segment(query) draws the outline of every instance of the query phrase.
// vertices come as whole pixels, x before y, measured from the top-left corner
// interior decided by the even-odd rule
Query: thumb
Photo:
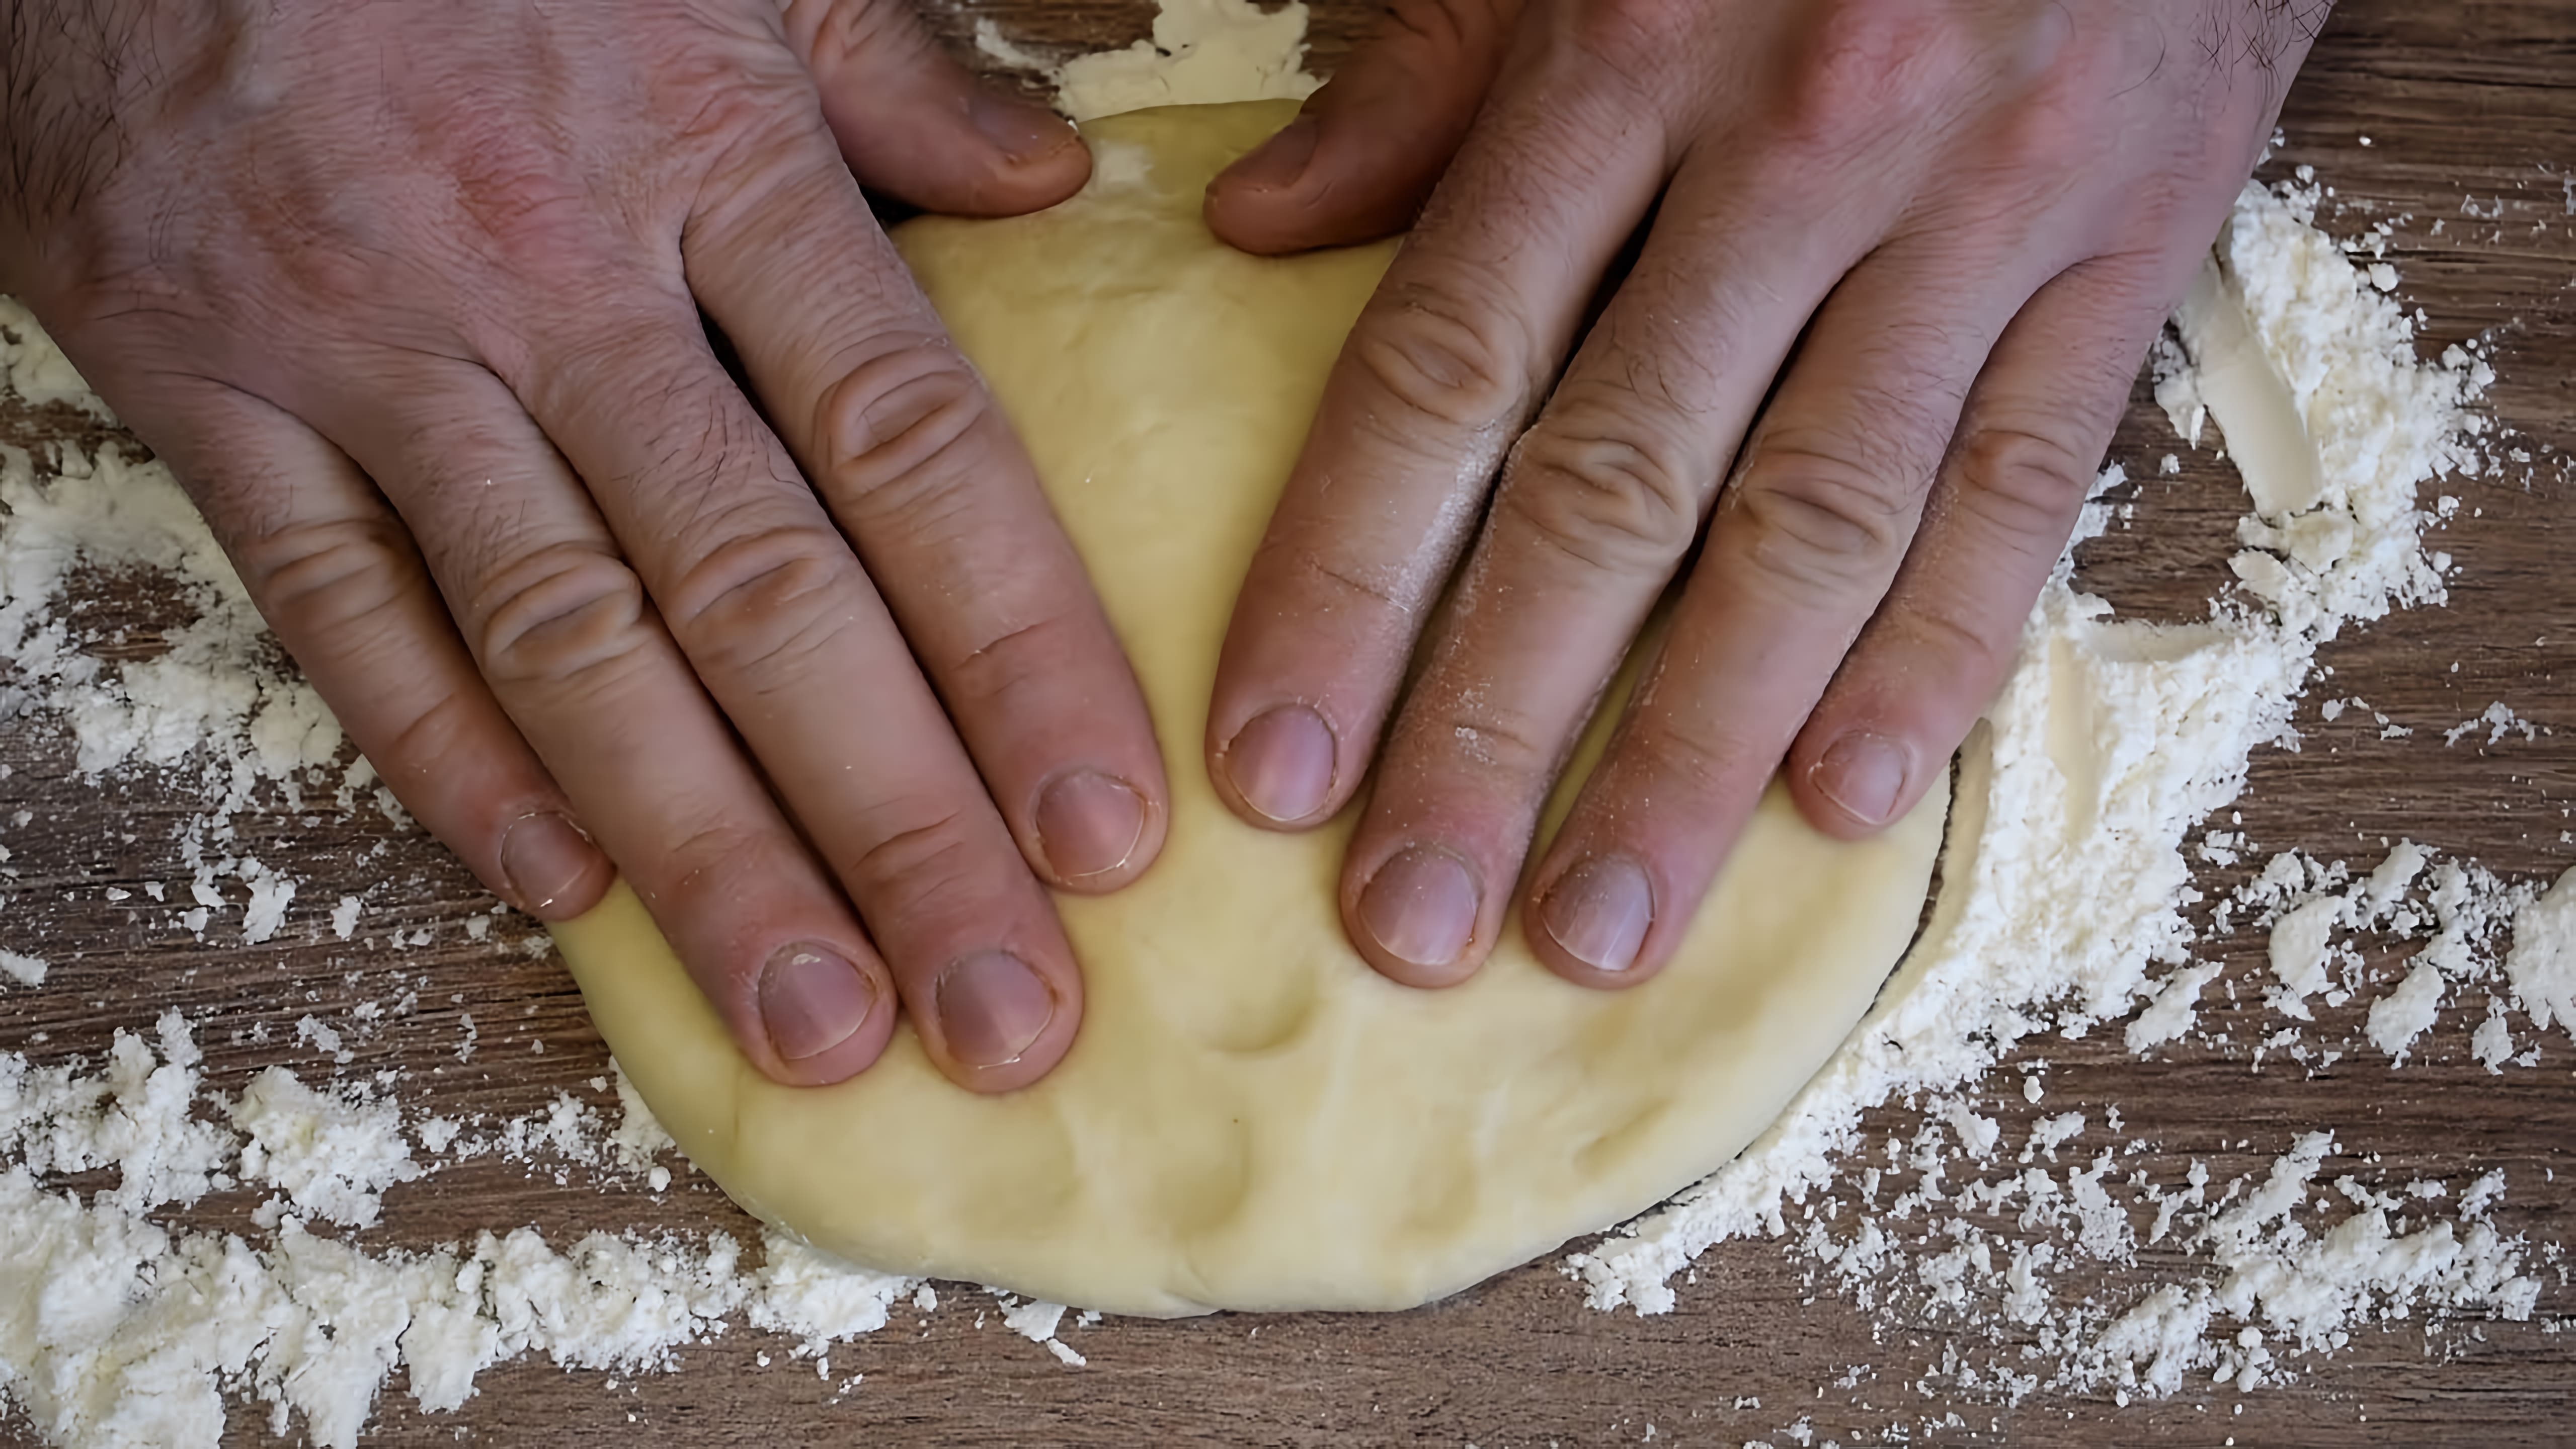
[[[1216,178],[1207,192],[1205,217],[1218,238],[1247,251],[1266,255],[1368,240],[1402,231],[1411,222],[1463,139],[1500,65],[1522,0],[1392,0],[1375,30],[1332,79],[1309,99],[1297,119]]]
[[[961,215],[1010,215],[1050,206],[1078,190],[1089,175],[1089,157],[1072,126],[1049,109],[982,83],[938,45],[904,0],[790,0],[783,10],[787,31],[818,87],[823,113],[847,163],[863,185],[932,211]]]

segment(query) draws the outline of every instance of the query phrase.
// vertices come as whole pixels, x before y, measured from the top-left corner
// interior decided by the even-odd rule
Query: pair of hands
[[[317,1],[196,7],[165,0],[1,0],[0,286],[25,296],[86,374],[187,485],[283,642],[405,805],[511,904],[552,921],[588,910],[622,869],[753,1063],[782,1082],[829,1083],[866,1068],[907,1010],[933,1062],[967,1088],[1004,1091],[1044,1075],[1077,1029],[1081,978],[1045,890],[1117,890],[1161,848],[1169,786],[1135,681],[1017,442],[869,216],[862,184],[932,210],[995,216],[1049,206],[1083,184],[1089,158],[1061,120],[974,83],[895,0],[655,0],[487,10]],[[2153,336],[2254,159],[2327,0],[1393,0],[1379,32],[1283,133],[1214,183],[1207,216],[1228,242],[1271,253],[1415,230],[1352,335],[1236,609],[1209,718],[1206,769],[1244,819],[1282,830],[1320,825],[1377,774],[1342,880],[1351,939],[1381,972],[1419,986],[1463,980],[1502,934],[1546,792],[1654,601],[1680,578],[1675,610],[1605,758],[1521,892],[1531,943],[1554,970],[1593,986],[1639,981],[1663,961],[1775,770],[1820,829],[1865,835],[1916,801],[2000,681]],[[748,396],[710,350],[700,309],[738,349]]]

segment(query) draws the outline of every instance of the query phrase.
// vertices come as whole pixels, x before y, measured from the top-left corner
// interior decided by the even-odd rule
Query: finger
[[[1327,382],[1314,425],[1240,591],[1221,656],[1205,748],[1218,794],[1245,820],[1272,828],[1303,829],[1327,819],[1356,790],[1424,617],[1474,526],[1487,485],[1566,352],[1594,284],[1662,184],[1667,170],[1663,128],[1625,93],[1578,67],[1563,84],[1502,84],[1488,122],[1477,127],[1355,326]],[[1545,80],[1560,62],[1545,54],[1513,62]],[[1567,185],[1530,187],[1532,173],[1574,179]]]
[[[839,1081],[872,1063],[890,1036],[896,1012],[894,987],[840,893],[796,838],[688,668],[577,482],[507,390],[489,374],[461,364],[408,362],[356,394],[334,431],[400,507],[494,692],[636,890],[747,1057],[768,1076],[796,1085]]]
[[[1675,945],[1795,732],[1893,578],[1971,382],[1998,332],[2030,291],[2003,269],[1883,249],[1836,287],[1745,447],[1659,653],[1647,666],[1608,750],[1534,874],[1525,920],[1534,950],[1555,970],[1580,984],[1625,985],[1653,973]],[[2009,239],[1997,239],[1995,256],[2013,256]]]
[[[1816,828],[1847,839],[1870,834],[1909,811],[1940,773],[2011,667],[2032,604],[2059,560],[2129,396],[2137,367],[2169,308],[2162,277],[2128,259],[2103,259],[2073,268],[2042,288],[2008,325],[1973,389],[1914,541],[1887,596],[1798,735],[1785,770],[1792,793]]]
[[[858,907],[933,1062],[973,1090],[1007,1090],[1044,1075],[1070,1044],[1082,1002],[1078,973],[1049,898],[1027,865],[869,578],[784,449],[720,368],[685,294],[631,317],[594,322],[591,344],[538,359],[523,396],[582,477],[693,671],[757,758],[786,806]]]
[[[942,699],[1029,864],[1064,889],[1102,892],[1128,883],[1155,858],[1168,820],[1168,788],[1148,713],[1133,673],[1020,443],[868,214],[855,185],[817,146],[813,164],[702,213],[683,242],[692,290],[736,344],[770,417],[850,538]]]
[[[1543,803],[1612,672],[1696,537],[1729,458],[1814,304],[1879,232],[1883,216],[1778,202],[1727,165],[1688,166],[1676,180],[1636,266],[1583,344],[1541,415],[1513,450],[1482,535],[1441,616],[1441,631],[1385,745],[1367,811],[1347,855],[1341,892],[1353,943],[1383,972],[1414,985],[1442,985],[1470,975],[1498,935]]]
[[[850,167],[867,184],[928,210],[961,215],[1011,215],[1049,206],[1078,190],[1089,175],[1089,157],[1072,125],[1050,110],[985,85],[941,49],[904,0],[790,0],[782,12],[791,42],[808,63],[827,123]]]
[[[505,901],[543,920],[566,921],[596,905],[614,878],[613,869],[476,672],[400,520],[349,458],[297,419],[257,397],[208,381],[162,376],[140,393],[148,412],[136,419],[196,499],[263,616],[357,747],[404,806]]]
[[[1246,251],[1270,255],[1394,235],[1409,225],[1459,147],[1502,62],[1521,0],[1391,0],[1370,36],[1305,105],[1294,122],[1228,168],[1208,187],[1205,219],[1218,237]]]

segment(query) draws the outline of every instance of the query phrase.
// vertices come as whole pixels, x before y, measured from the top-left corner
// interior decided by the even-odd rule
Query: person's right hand
[[[753,1063],[782,1082],[830,1083],[869,1066],[889,1039],[899,994],[934,1062],[966,1087],[1001,1091],[1040,1077],[1072,1042],[1080,977],[1043,885],[1114,890],[1155,857],[1168,818],[1163,770],[1136,682],[1020,447],[870,218],[858,180],[932,209],[994,215],[1049,205],[1083,184],[1089,160],[1071,129],[1045,111],[980,89],[890,0],[574,0],[538,7],[152,0],[16,0],[0,48],[0,287],[23,295],[89,379],[186,484],[280,638],[403,803],[509,902],[551,921],[582,913],[622,869]],[[700,307],[737,347],[759,408],[728,379],[701,326]]]
[[[1774,778],[1819,832],[1852,840],[1889,828],[1930,792],[2017,659],[2028,614],[2060,560],[2151,341],[2204,262],[2331,0],[1398,0],[1381,30],[1287,127],[1211,185],[1206,214],[1219,237],[1268,253],[1380,235],[1422,212],[1346,342],[1235,607],[1211,698],[1206,763],[1220,794],[1248,823],[1311,830],[1369,788],[1346,852],[1340,902],[1352,945],[1390,979],[1431,988],[1467,980],[1510,928],[1558,975],[1606,990],[1643,982],[1668,962]],[[1617,724],[1553,833],[1539,837],[1544,807],[1605,698]],[[1608,693],[1630,653],[1639,664],[1624,702]],[[1670,628],[1640,639],[1662,598]]]

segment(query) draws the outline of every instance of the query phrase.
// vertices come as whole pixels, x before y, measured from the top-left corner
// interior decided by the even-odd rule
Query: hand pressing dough
[[[1861,1017],[1913,933],[1940,845],[1945,798],[1932,799],[1874,842],[1839,844],[1807,829],[1775,785],[1668,970],[1632,991],[1586,991],[1547,973],[1514,934],[1467,985],[1432,993],[1389,984],[1346,947],[1334,901],[1348,818],[1303,836],[1242,826],[1213,797],[1198,755],[1214,667],[1236,588],[1311,418],[1327,370],[1393,246],[1259,260],[1218,245],[1199,220],[1204,183],[1294,112],[1266,103],[1136,112],[1089,125],[1096,175],[1082,195],[1043,215],[1005,221],[918,220],[901,229],[902,252],[1021,433],[1139,671],[1169,763],[1174,799],[1168,847],[1141,882],[1114,896],[1058,902],[1086,973],[1087,1011],[1071,1055],[1044,1082],[1006,1097],[974,1097],[939,1077],[905,1027],[871,1071],[830,1089],[774,1086],[747,1064],[626,888],[556,934],[602,1033],[655,1112],[695,1163],[750,1211],[864,1266],[990,1284],[1066,1304],[1161,1317],[1221,1309],[1399,1309],[1437,1298],[1641,1211],[1726,1162],[1766,1127]]]

